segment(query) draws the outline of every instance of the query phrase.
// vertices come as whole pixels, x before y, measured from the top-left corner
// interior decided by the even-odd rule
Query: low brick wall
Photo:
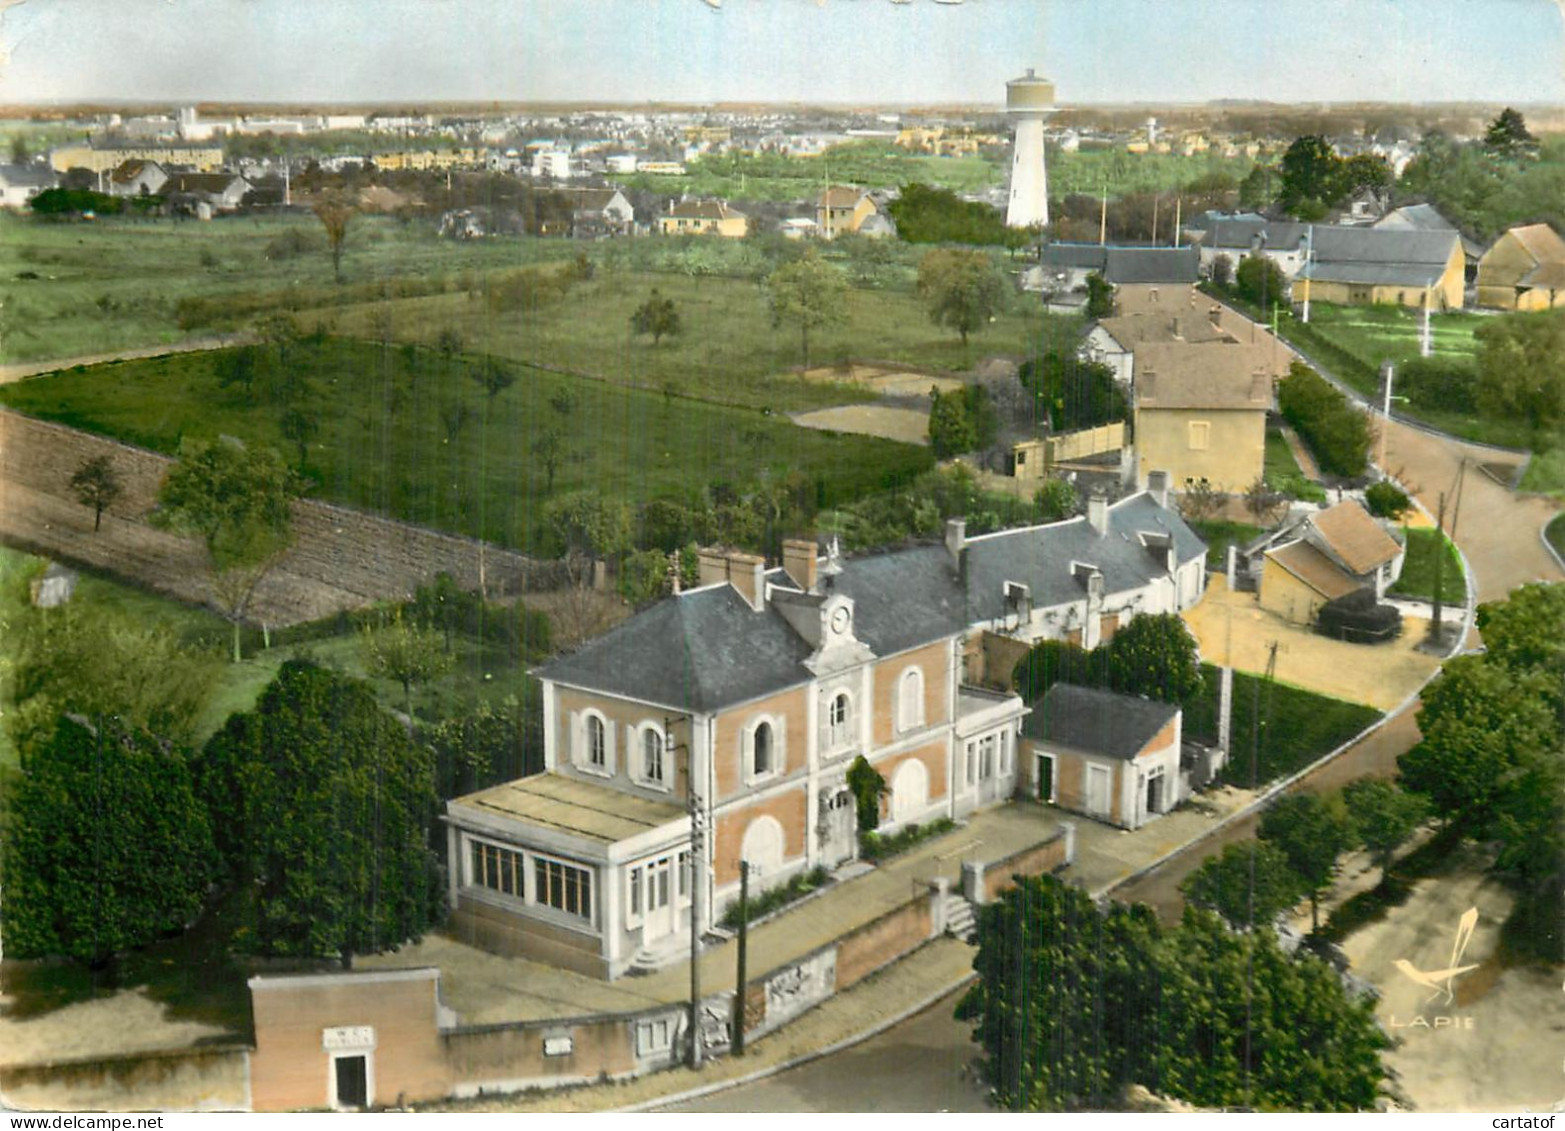
[[[1015,878],[1052,873],[1071,863],[1074,849],[1074,827],[1065,823],[1053,837],[992,862],[963,864],[962,892],[971,902],[984,903],[992,901],[1003,891],[1013,886]]]
[[[933,924],[931,897],[917,898],[852,931],[837,942],[836,988],[839,992],[850,987],[868,975],[911,952],[930,939]]]
[[[0,536],[35,552],[111,572],[192,603],[210,602],[204,552],[197,541],[156,530],[146,520],[171,460],[160,454],[0,409]],[[314,619],[379,601],[402,599],[443,571],[451,574],[464,589],[478,587],[481,559],[485,585],[491,595],[552,588],[564,580],[562,563],[536,560],[515,552],[331,504],[302,500],[293,505],[294,544],[260,586],[254,600],[254,619],[278,626]],[[87,459],[109,455],[125,488],[122,497],[105,513],[102,531],[93,532],[93,514],[70,493],[69,479]]]
[[[249,1048],[237,1046],[208,1046],[195,1048],[40,1065],[0,1067],[0,1101],[10,1108],[27,1111],[242,1111],[250,1109]]]

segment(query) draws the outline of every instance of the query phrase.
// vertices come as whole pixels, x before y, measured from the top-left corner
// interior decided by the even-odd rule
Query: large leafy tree
[[[1385,1074],[1378,1055],[1389,1044],[1375,1022],[1371,1003],[1350,997],[1329,967],[1311,956],[1285,956],[1270,931],[1235,933],[1212,914],[1191,908],[1178,928],[1162,931],[1148,908],[1113,904],[1101,910],[1085,892],[1050,877],[1028,877],[981,910],[976,982],[957,1012],[973,1022],[998,1102],[1011,1109],[1048,1110],[1106,1106],[1130,1083],[1207,1107],[1248,1107],[1264,1110],[1345,1111],[1372,1109]]]
[[[1565,314],[1552,311],[1514,315],[1488,320],[1474,332],[1478,347],[1477,404],[1485,415],[1526,420],[1545,430],[1565,420],[1565,369],[1558,361],[1565,353]]]
[[[290,502],[297,491],[296,481],[280,457],[270,449],[250,448],[226,439],[213,442],[186,442],[159,489],[158,523],[200,537],[207,551],[214,595],[233,628],[233,659],[240,661],[240,628],[259,582],[286,550],[291,540]]]
[[[978,446],[977,429],[968,412],[967,400],[961,391],[942,392],[936,387],[931,389],[931,408],[927,430],[931,446],[938,458],[944,459],[971,451]]]
[[[399,608],[380,624],[361,629],[361,655],[370,674],[395,681],[402,687],[406,714],[409,719],[413,718],[412,688],[438,679],[451,670],[453,659],[446,649],[440,632],[404,618]]]
[[[1379,1057],[1390,1044],[1373,1015],[1373,1001],[1350,995],[1333,969],[1312,955],[1284,955],[1274,931],[1233,932],[1213,914],[1191,908],[1176,931],[1169,931],[1160,966],[1163,1007],[1155,1082],[1147,1085],[1201,1107],[1310,1112],[1374,1110],[1386,1072]]]
[[[348,196],[340,192],[327,192],[320,195],[313,206],[313,210],[325,233],[331,257],[335,281],[342,282],[341,263],[350,224],[358,211]]]
[[[1282,414],[1304,437],[1323,469],[1329,473],[1349,477],[1361,476],[1367,466],[1372,433],[1368,417],[1349,403],[1346,397],[1312,369],[1300,362],[1293,362],[1288,377],[1279,385],[1278,402]]]
[[[1234,289],[1239,296],[1261,308],[1263,312],[1286,302],[1288,298],[1288,282],[1282,271],[1267,255],[1251,255],[1243,258],[1234,273]]]
[[[846,284],[840,271],[812,251],[801,258],[776,269],[768,279],[767,286],[774,325],[792,324],[800,329],[803,366],[809,367],[809,341],[811,332],[845,320]]]
[[[1033,394],[1035,411],[1039,424],[1045,421],[1057,432],[1093,427],[1127,418],[1129,410],[1124,391],[1115,380],[1113,370],[1105,364],[1082,359],[1072,345],[1063,345],[1048,349],[1022,363],[1018,371],[1019,382]]]
[[[1323,135],[1305,135],[1295,139],[1281,159],[1279,201],[1286,210],[1295,215],[1311,215],[1335,204],[1340,198],[1342,160],[1336,154],[1328,140]]]
[[[1172,613],[1140,615],[1119,630],[1104,648],[1106,684],[1114,690],[1179,704],[1190,704],[1202,691],[1202,679],[1197,642],[1181,618]]]
[[[1505,107],[1487,128],[1483,144],[1485,149],[1494,156],[1509,160],[1527,156],[1535,156],[1538,151],[1538,142],[1528,129],[1523,114],[1511,107]]]
[[[944,248],[928,252],[919,262],[917,288],[933,323],[956,330],[965,346],[970,334],[979,330],[1003,309],[1008,287],[1006,281],[987,254],[973,249]]]
[[[1334,877],[1339,855],[1354,845],[1357,831],[1340,795],[1324,796],[1308,793],[1294,793],[1278,798],[1262,817],[1258,832],[1260,839],[1276,846],[1299,878],[1311,902],[1313,928],[1319,930],[1318,908],[1319,899]]]
[[[413,741],[402,724],[380,707],[368,685],[303,661],[288,661],[262,694],[253,711],[236,715],[207,743],[197,767],[198,786],[212,813],[218,845],[233,877],[256,891],[254,936],[262,952],[327,957],[376,952],[419,936],[432,921],[439,900],[435,858],[427,843],[436,802],[430,749]]]
[[[1477,623],[1482,635],[1488,657],[1515,672],[1543,669],[1558,671],[1565,667],[1565,585],[1535,583],[1518,587],[1503,602],[1485,603],[1478,608]]]
[[[111,715],[60,717],[50,736],[27,745],[10,799],[3,858],[6,950],[10,957],[66,956],[102,967],[119,951],[143,945],[187,925],[199,911],[213,870],[212,840],[207,815],[195,797],[182,750]]]
[[[1225,846],[1220,855],[1209,857],[1180,886],[1188,903],[1214,911],[1235,929],[1266,928],[1283,912],[1292,907],[1303,893],[1303,884],[1280,849],[1266,841],[1250,840]]]
[[[1465,833],[1480,839],[1493,834],[1498,813],[1504,805],[1518,767],[1538,760],[1554,749],[1557,731],[1546,684],[1531,674],[1519,675],[1482,655],[1455,657],[1424,691],[1418,717],[1421,740],[1398,759],[1403,786],[1427,797],[1432,813],[1448,823],[1459,823]]]
[[[1381,883],[1385,884],[1395,850],[1410,838],[1427,812],[1427,803],[1420,795],[1403,790],[1396,783],[1382,779],[1365,778],[1352,782],[1343,791],[1344,800],[1353,817],[1360,839],[1381,869]]]

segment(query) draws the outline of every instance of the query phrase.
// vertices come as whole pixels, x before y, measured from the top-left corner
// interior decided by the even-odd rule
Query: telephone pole
[[[731,1045],[734,1056],[741,1057],[745,1055],[748,912],[748,889],[750,866],[748,861],[740,859],[740,919],[737,948],[737,973],[733,1012]]]
[[[699,863],[704,843],[704,819],[699,796],[692,785],[689,795],[689,813],[691,826],[689,859],[691,904],[690,911],[690,1033],[689,1068],[699,1070],[702,1064],[701,1013],[701,988],[699,964],[700,950],[700,902]]]
[[[1439,512],[1436,533],[1434,573],[1433,613],[1429,628],[1428,642],[1438,647],[1441,643],[1443,606],[1441,589],[1442,585],[1442,567],[1446,549],[1445,518],[1446,495],[1442,491],[1439,497]]]

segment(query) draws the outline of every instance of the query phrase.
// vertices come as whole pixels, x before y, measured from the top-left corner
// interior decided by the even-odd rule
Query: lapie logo
[[[1478,964],[1461,965],[1461,960],[1471,940],[1478,918],[1478,910],[1474,907],[1465,912],[1460,919],[1454,940],[1449,964],[1443,969],[1421,970],[1406,959],[1396,959],[1394,965],[1398,971],[1419,985],[1434,991],[1426,1001],[1433,1002],[1438,998],[1443,998],[1442,1005],[1451,1005],[1455,999],[1452,984],[1455,978],[1476,968]]]
[[[1471,908],[1460,917],[1447,965],[1442,968],[1426,970],[1416,967],[1406,959],[1396,959],[1394,965],[1401,974],[1420,986],[1433,991],[1426,1000],[1426,1004],[1439,1001],[1441,1006],[1451,1006],[1454,1001],[1453,984],[1456,978],[1477,968],[1477,963],[1463,964],[1462,959],[1475,931],[1478,915],[1477,908]],[[1425,1015],[1421,1013],[1408,1020],[1400,1020],[1393,1014],[1390,1019],[1391,1029],[1474,1029],[1474,1017],[1445,1014]]]

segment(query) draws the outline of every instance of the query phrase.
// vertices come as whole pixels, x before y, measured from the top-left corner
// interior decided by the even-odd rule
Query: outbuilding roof
[[[1302,539],[1265,552],[1266,560],[1279,566],[1329,601],[1355,591],[1361,586],[1319,550]]]
[[[1311,517],[1309,521],[1330,549],[1355,573],[1364,575],[1395,559],[1403,548],[1379,525],[1363,506],[1353,499],[1347,499]]]
[[[1057,681],[1037,703],[1023,725],[1023,734],[1036,740],[1067,747],[1080,752],[1127,760],[1136,758],[1158,734],[1180,714],[1180,708],[1173,704]]]

